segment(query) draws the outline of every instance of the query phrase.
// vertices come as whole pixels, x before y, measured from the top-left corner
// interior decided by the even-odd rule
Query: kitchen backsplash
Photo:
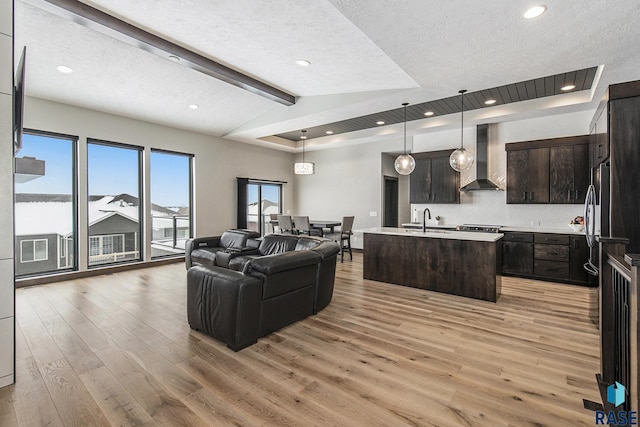
[[[461,199],[460,204],[411,204],[411,216],[413,220],[414,209],[417,209],[419,221],[422,222],[422,213],[425,208],[429,207],[432,218],[439,216],[444,217],[444,225],[475,224],[486,224],[519,227],[535,227],[570,230],[568,225],[571,219],[583,214],[583,204],[565,205],[543,204],[539,205],[531,204],[520,205],[516,204],[506,204],[506,191],[478,191],[476,192],[461,192]]]

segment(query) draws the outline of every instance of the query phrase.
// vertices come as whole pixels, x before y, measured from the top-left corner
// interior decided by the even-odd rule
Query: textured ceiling
[[[45,0],[16,0],[15,39],[17,52],[23,44],[28,48],[27,95],[284,150],[296,150],[296,142],[272,136],[395,109],[405,101],[413,105],[452,97],[461,87],[473,92],[571,71],[601,66],[589,96],[569,98],[558,107],[552,95],[548,103],[517,102],[494,108],[494,119],[594,109],[607,84],[640,79],[640,31],[637,0],[617,0],[614,8],[606,1],[546,1],[548,12],[532,21],[521,18],[530,0],[494,0],[490,2],[417,0],[281,0],[269,3],[262,0],[207,1],[185,0],[100,0],[84,2],[113,16],[298,97],[295,105],[287,107],[200,73],[57,15]],[[349,134],[319,138],[306,147],[331,146],[349,139]],[[358,142],[380,135],[375,129],[356,132]],[[63,76],[54,69],[63,63],[75,71]],[[299,59],[310,60],[311,66],[301,68],[294,63]],[[188,104],[199,104],[198,110],[187,109]],[[428,125],[419,129],[428,133]]]

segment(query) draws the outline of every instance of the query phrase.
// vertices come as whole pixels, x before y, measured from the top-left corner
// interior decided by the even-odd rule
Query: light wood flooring
[[[595,414],[583,408],[582,399],[599,400],[594,375],[599,369],[598,331],[592,319],[596,298],[595,289],[503,277],[503,294],[495,304],[421,290],[362,280],[362,254],[355,254],[353,262],[339,263],[333,302],[322,312],[261,339],[257,344],[236,353],[205,335],[190,330],[186,320],[186,273],[182,263],[27,288],[17,289],[17,384],[0,389],[0,426],[185,426],[252,425],[385,426],[594,426]]]

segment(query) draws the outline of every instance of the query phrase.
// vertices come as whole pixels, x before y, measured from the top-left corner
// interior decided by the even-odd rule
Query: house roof
[[[72,216],[73,206],[70,195],[48,194],[33,194],[17,193],[15,206],[16,228],[15,234],[18,236],[25,235],[48,234],[53,233],[65,236],[71,234],[73,229]],[[138,199],[128,194],[120,194],[116,196],[89,196],[88,219],[90,226],[100,222],[114,215],[119,215],[137,223],[139,215]],[[153,217],[170,217],[178,212],[158,205],[152,204],[152,213]],[[165,223],[171,225],[171,220]]]

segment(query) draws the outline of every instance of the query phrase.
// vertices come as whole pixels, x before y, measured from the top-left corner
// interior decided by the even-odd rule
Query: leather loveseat
[[[227,344],[232,350],[237,351],[255,343],[258,338],[320,311],[330,303],[333,292],[336,263],[339,247],[334,241],[306,236],[273,235],[264,236],[252,253],[243,253],[230,260],[229,267],[196,265],[188,269],[187,294],[187,313],[191,329],[199,330]]]

